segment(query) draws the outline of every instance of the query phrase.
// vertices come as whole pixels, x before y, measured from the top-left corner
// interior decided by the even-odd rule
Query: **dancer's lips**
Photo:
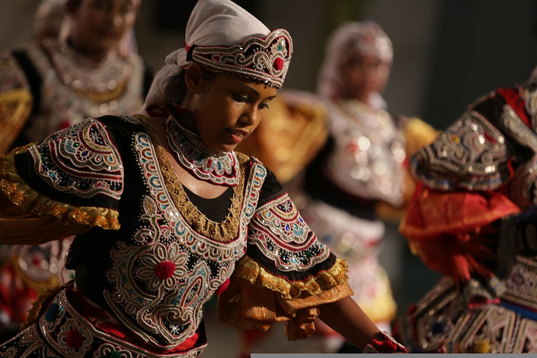
[[[238,143],[242,142],[243,139],[248,136],[249,132],[247,130],[241,129],[227,129],[227,131],[230,135],[232,140],[236,143],[238,144]]]

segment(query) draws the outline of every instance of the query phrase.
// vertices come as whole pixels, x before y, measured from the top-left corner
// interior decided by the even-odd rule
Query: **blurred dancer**
[[[0,226],[2,243],[38,243],[77,234],[70,249],[68,267],[76,270],[75,280],[42,295],[33,307],[25,328],[16,338],[1,345],[0,355],[14,357],[198,357],[207,344],[203,321],[203,306],[214,294],[219,295],[219,319],[236,328],[266,330],[275,321],[285,321],[289,340],[305,338],[315,333],[314,318],[319,315],[324,321],[367,352],[406,352],[404,348],[374,325],[350,297],[352,293],[347,283],[346,263],[319,242],[273,174],[259,160],[234,151],[236,145],[256,129],[262,114],[283,84],[293,54],[293,43],[286,29],[272,30],[230,0],[199,0],[187,24],[185,45],[166,57],[166,63],[156,77],[144,105],[144,115],[91,118],[53,134],[38,144],[28,144],[0,158]]]
[[[444,278],[416,305],[397,321],[394,329],[412,352],[434,352],[439,345],[444,344],[450,353],[537,353],[537,241],[535,224],[537,217],[535,206],[537,202],[535,159],[537,155],[537,74],[535,70],[528,83],[498,89],[474,103],[462,116],[438,136],[436,140],[416,153],[410,160],[410,170],[422,183],[410,205],[401,227],[401,233],[406,236],[412,249],[418,253],[427,266],[443,274]]]
[[[393,115],[386,111],[386,104],[381,95],[389,76],[393,55],[391,41],[380,27],[373,22],[343,24],[334,34],[328,44],[324,63],[319,78],[318,91],[321,98],[301,93],[282,93],[265,116],[261,129],[256,135],[257,143],[250,143],[241,149],[259,156],[265,163],[274,164],[276,174],[286,181],[300,172],[300,167],[315,157],[306,170],[301,188],[296,191],[297,182],[291,181],[289,190],[308,223],[324,244],[349,262],[349,282],[354,292],[354,299],[381,329],[389,331],[391,319],[395,318],[396,310],[388,278],[377,259],[384,236],[384,225],[381,219],[399,220],[415,188],[406,168],[407,153],[412,152],[433,140],[436,131],[422,121]],[[354,346],[344,344],[344,338],[317,320],[317,334],[306,344],[283,347],[274,343],[280,332],[270,332],[269,336],[251,332],[244,333],[244,352],[336,352],[359,352]],[[295,152],[301,148],[303,155],[288,155]],[[294,140],[282,139],[293,136]]]
[[[40,5],[36,14],[35,27],[36,42],[4,53],[0,59],[0,153],[30,141],[40,141],[53,132],[79,122],[88,117],[111,113],[131,113],[140,109],[152,79],[152,75],[136,52],[132,30],[140,1],[118,0],[45,0]],[[61,273],[69,241],[65,240],[34,246],[15,246],[2,248],[2,263],[0,270],[0,330],[8,337],[18,330],[37,295],[47,287],[57,285],[61,280]]]
[[[35,15],[34,24],[34,32],[35,40],[39,43],[43,43],[43,41],[51,39],[57,39],[59,36],[64,22],[66,7],[66,0],[43,0],[39,5]]]

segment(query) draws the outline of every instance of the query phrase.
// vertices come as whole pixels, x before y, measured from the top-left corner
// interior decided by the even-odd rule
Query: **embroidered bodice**
[[[31,146],[15,156],[15,163],[25,181],[41,193],[70,204],[80,206],[78,211],[62,215],[99,226],[75,238],[70,251],[67,267],[76,271],[76,282],[84,296],[109,311],[139,339],[159,349],[169,350],[191,339],[198,339],[203,305],[232,275],[238,261],[246,255],[268,272],[274,272],[290,282],[305,279],[329,269],[336,264],[336,259],[307,226],[294,205],[270,172],[259,161],[238,153],[240,179],[227,203],[220,204],[229,206],[229,214],[220,222],[211,221],[190,201],[152,127],[149,119],[109,116],[98,119],[90,119],[52,135],[38,145]],[[107,208],[97,216],[85,208],[96,207]],[[51,334],[58,328],[52,324],[45,333]]]
[[[21,145],[42,140],[46,135],[78,123],[91,116],[95,117],[108,114],[135,113],[141,108],[151,76],[140,57],[135,55],[124,58],[112,53],[98,65],[91,64],[63,43],[55,41],[46,41],[42,46],[32,44],[15,51],[4,54],[0,60],[0,91],[7,94],[22,89],[30,93],[32,98],[30,118],[22,129],[16,145]],[[4,116],[21,115],[20,111],[15,113],[6,112],[0,115],[0,122],[10,122],[10,118]],[[18,121],[25,122],[27,118],[17,118]]]
[[[384,201],[396,206],[401,204],[404,191],[404,172],[403,163],[406,157],[403,133],[398,127],[395,121],[387,111],[369,109],[359,102],[349,100],[334,105],[331,115],[330,126],[330,132],[334,139],[334,147],[325,164],[327,175],[340,189],[358,198]]]

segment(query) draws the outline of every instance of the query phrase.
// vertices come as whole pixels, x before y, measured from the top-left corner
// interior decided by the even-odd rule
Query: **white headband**
[[[165,92],[169,82],[191,63],[196,62],[213,70],[236,73],[257,79],[279,88],[283,83],[289,64],[292,52],[292,40],[286,30],[280,29],[271,32],[262,22],[236,4],[229,0],[199,0],[192,12],[186,28],[185,47],[177,50],[168,55],[165,60],[166,65],[159,71],[148,94],[144,108],[152,106],[165,104],[166,98]]]

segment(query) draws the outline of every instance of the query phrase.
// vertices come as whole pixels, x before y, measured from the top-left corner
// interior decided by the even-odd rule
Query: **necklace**
[[[234,186],[239,183],[239,161],[234,151],[226,152],[217,152],[207,147],[200,136],[183,127],[171,111],[165,123],[167,141],[175,154],[181,166],[190,173],[197,178],[217,185]]]
[[[119,97],[125,85],[133,72],[133,65],[132,61],[134,57],[128,58],[124,58],[120,56],[115,52],[111,52],[98,64],[93,63],[84,56],[78,53],[65,41],[45,41],[44,46],[47,53],[51,58],[54,68],[59,79],[67,86],[77,92],[103,94],[101,93],[117,92],[116,97]]]

